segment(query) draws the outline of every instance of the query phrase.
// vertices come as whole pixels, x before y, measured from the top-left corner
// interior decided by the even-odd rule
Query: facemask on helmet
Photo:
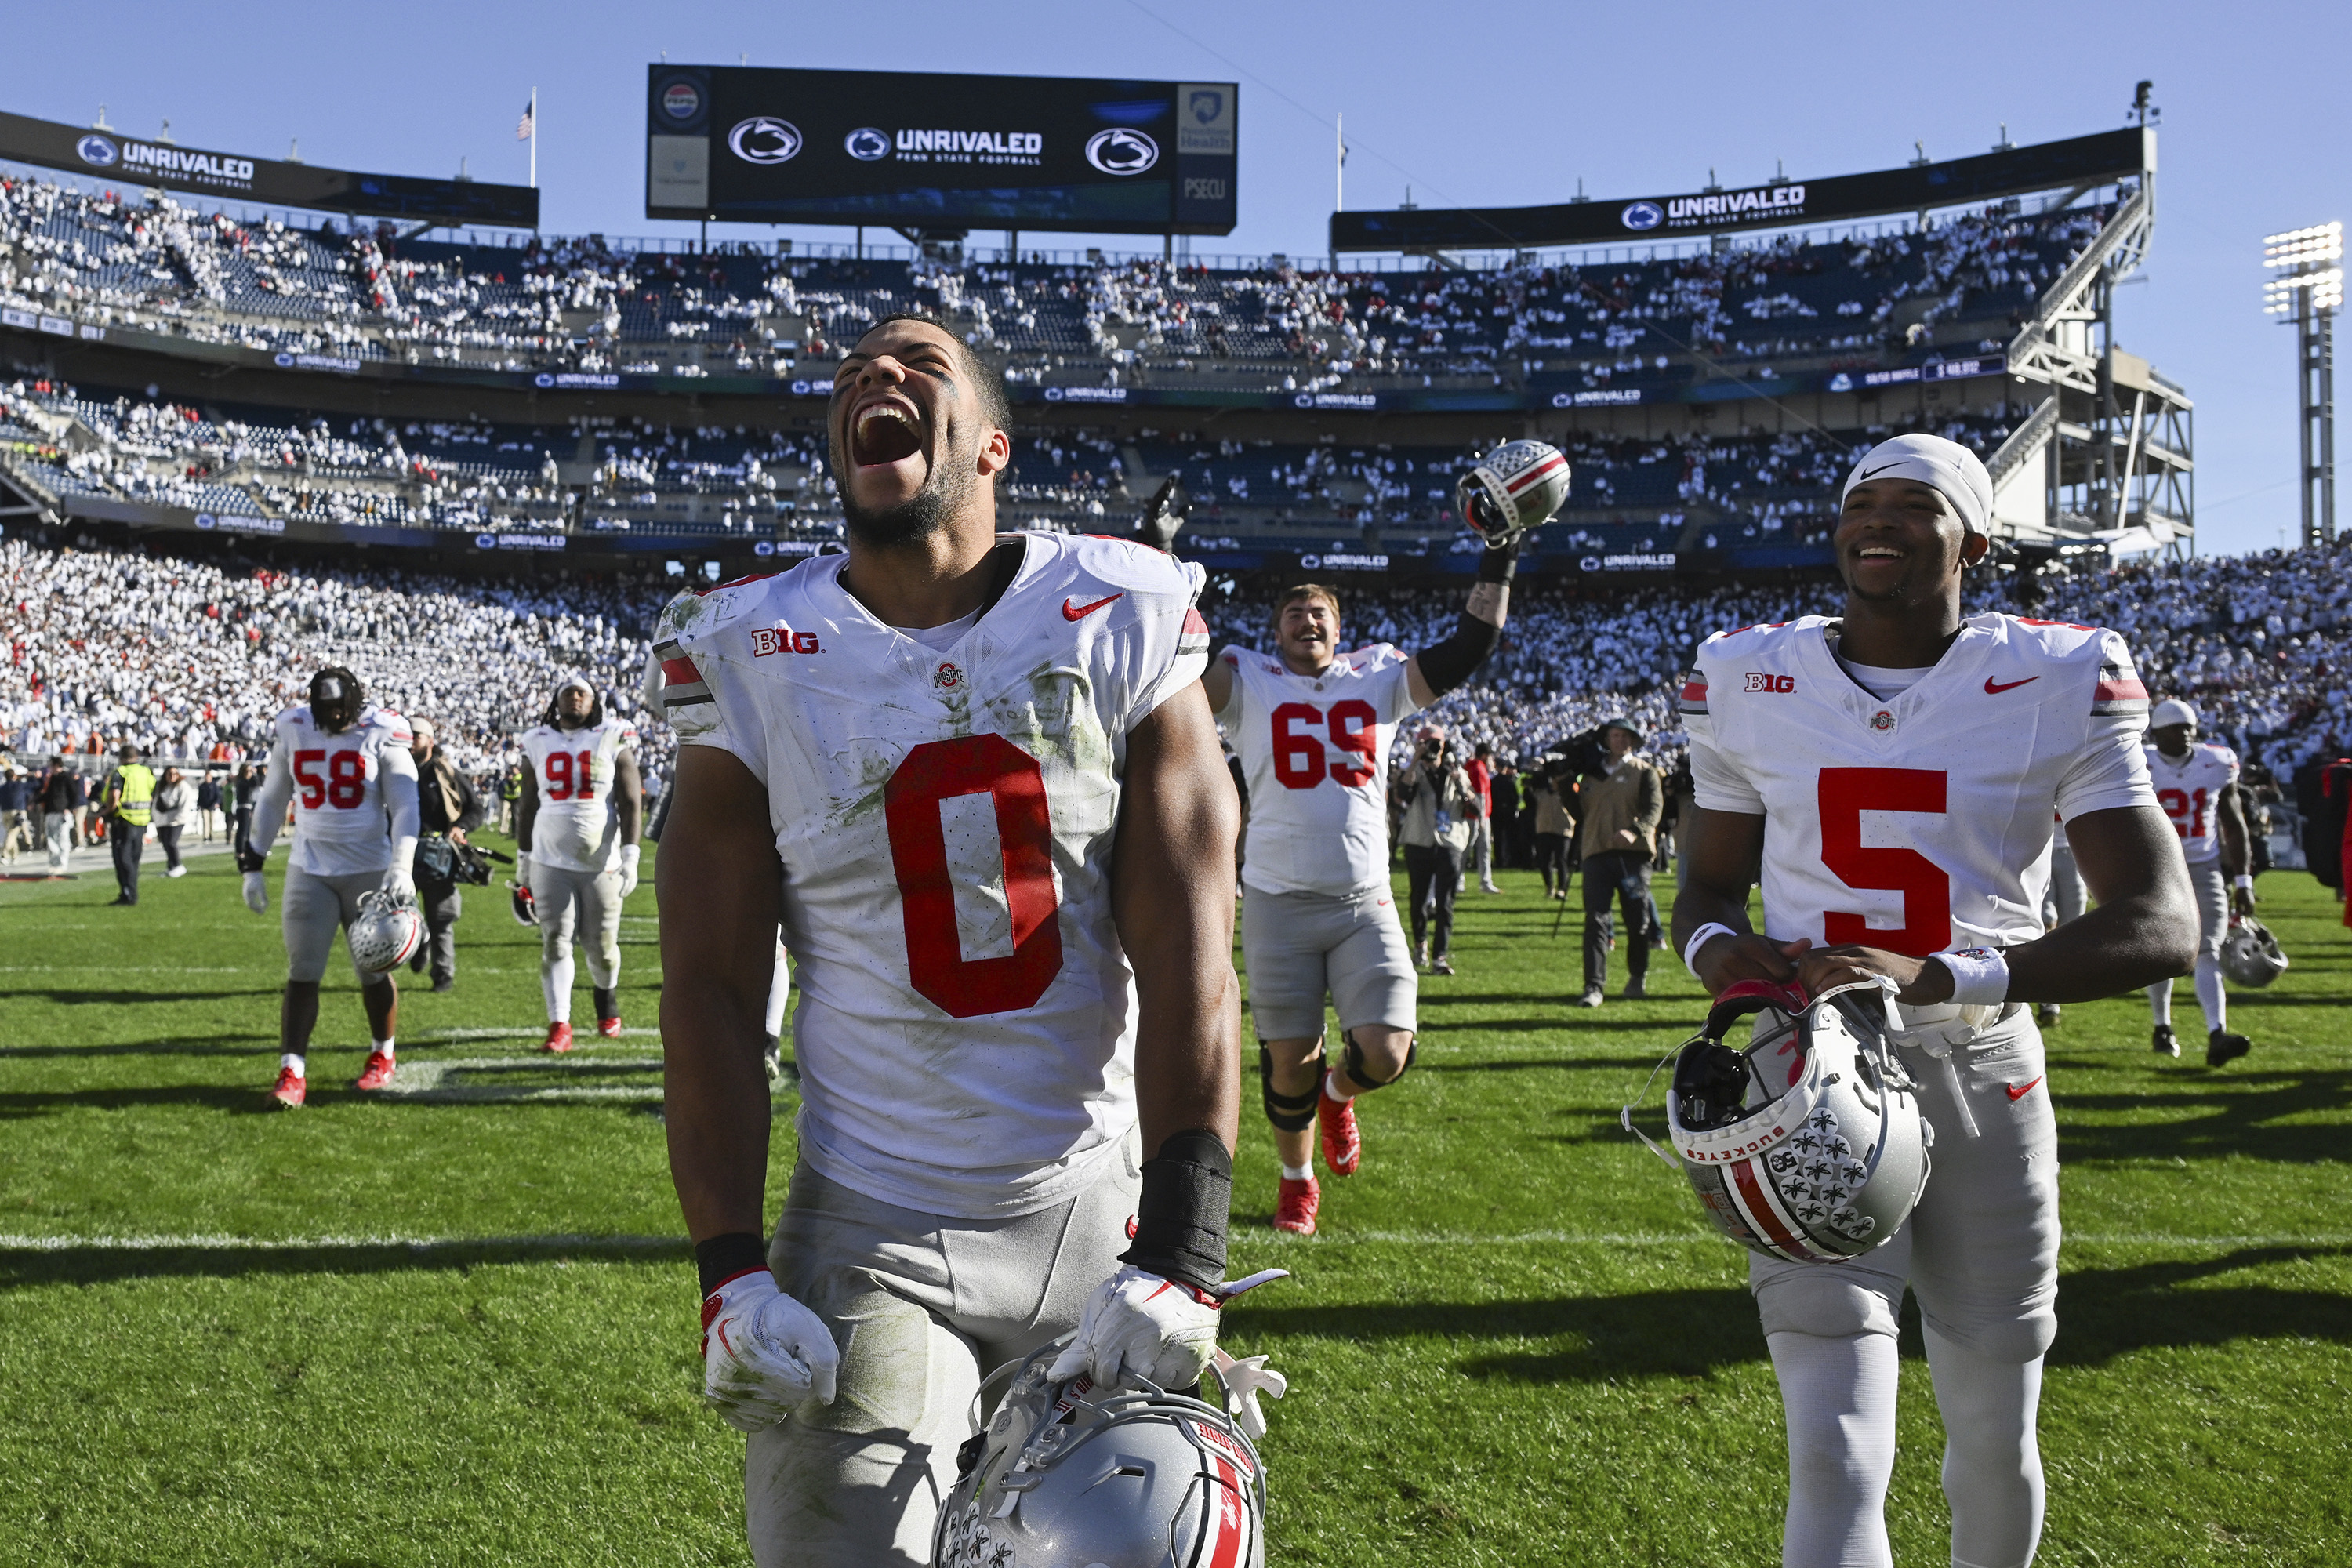
[[[357,720],[366,702],[363,686],[354,673],[343,667],[325,667],[313,677],[309,689],[309,706],[315,723],[323,732],[334,733],[348,728]]]
[[[1264,1468],[1254,1446],[1233,1418],[1213,1404],[1149,1387],[1139,1392],[1096,1390],[1086,1375],[1057,1383],[1046,1374],[1066,1337],[999,1370],[987,1382],[1011,1372],[1013,1379],[994,1414],[959,1451],[960,1473],[935,1525],[933,1568],[1264,1568]]]
[[[2231,984],[2256,990],[2270,984],[2289,967],[2289,959],[2269,929],[2252,916],[2235,917],[2222,942],[2219,962]]]
[[[1882,993],[1872,984],[1840,987],[1809,1001],[1799,990],[1753,980],[1732,986],[1717,1000],[1702,1029],[1676,1051],[1667,1106],[1671,1155],[1632,1126],[1633,1105],[1621,1110],[1621,1123],[1653,1151],[1685,1173],[1711,1220],[1726,1236],[1759,1253],[1801,1261],[1835,1261],[1860,1256],[1887,1240],[1906,1220],[1927,1183],[1929,1137],[1912,1082],[1888,1045]],[[1735,1025],[1756,1020],[1744,1047],[1725,1043]]]

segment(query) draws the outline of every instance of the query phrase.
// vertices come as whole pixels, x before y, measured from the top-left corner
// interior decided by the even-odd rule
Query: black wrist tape
[[[1157,1155],[1142,1165],[1135,1235],[1120,1260],[1205,1290],[1213,1290],[1224,1279],[1232,1179],[1232,1158],[1223,1141],[1208,1129],[1197,1128],[1173,1134],[1164,1141]]]
[[[767,1267],[767,1247],[762,1238],[754,1233],[727,1233],[706,1239],[694,1247],[702,1296],[706,1299],[723,1282],[750,1269]]]
[[[1477,581],[1507,584],[1514,576],[1521,542],[1516,539],[1507,545],[1500,548],[1490,545],[1482,552],[1476,574]]]

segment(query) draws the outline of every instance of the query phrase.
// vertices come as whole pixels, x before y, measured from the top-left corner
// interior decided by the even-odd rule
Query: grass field
[[[142,905],[115,910],[107,878],[0,888],[0,1563],[740,1564],[740,1438],[698,1405],[693,1276],[666,1172],[658,1112],[657,962],[650,876],[624,928],[625,1038],[539,1061],[536,942],[485,889],[468,905],[457,992],[403,998],[403,1095],[363,1100],[350,1090],[366,1036],[348,970],[331,972],[307,1111],[266,1113],[283,962],[275,920],[249,916],[224,857],[165,882],[152,862]],[[1614,1111],[1697,1016],[1696,986],[1662,953],[1653,1001],[1573,1014],[1576,917],[1552,940],[1552,910],[1521,872],[1501,898],[1466,898],[1454,978],[1425,982],[1421,1067],[1368,1106],[1363,1173],[1325,1185],[1324,1234],[1297,1242],[1267,1230],[1276,1173],[1251,1086],[1236,1190],[1234,1272],[1277,1263],[1297,1273],[1231,1310],[1227,1346],[1271,1353],[1294,1390],[1271,1414],[1271,1562],[1280,1564],[1775,1563],[1784,1487],[1778,1402],[1738,1251],[1706,1230],[1682,1183],[1618,1131]],[[2273,989],[2231,999],[2256,1053],[2222,1072],[2152,1058],[2139,998],[2071,1008],[2050,1045],[2065,1164],[2063,1318],[2043,1407],[2051,1564],[2317,1564],[2352,1562],[2352,1226],[2333,1205],[2352,1146],[2352,939],[2308,877],[2279,872],[2262,889],[2295,967]],[[1940,1440],[1915,1321],[1906,1326],[1901,1455],[1889,1509],[1900,1562],[1943,1563]],[[780,1121],[773,1199],[793,1152]]]

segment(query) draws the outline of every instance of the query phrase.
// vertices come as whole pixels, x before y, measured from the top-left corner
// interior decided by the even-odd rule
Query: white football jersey
[[[858,1193],[920,1212],[975,1219],[1045,1208],[1083,1186],[1134,1126],[1135,983],[1112,919],[1111,860],[1129,732],[1205,668],[1207,629],[1193,607],[1202,569],[1128,542],[1047,533],[1019,535],[1025,555],[1003,595],[943,652],[879,622],[840,584],[846,556],[827,556],[672,602],[661,622],[665,709],[681,743],[727,750],[765,784],[784,880],[781,922],[798,964],[794,1039],[802,1085],[800,1152],[816,1170]]]
[[[534,860],[577,872],[600,873],[618,868],[620,846],[618,818],[612,798],[619,755],[635,751],[638,738],[633,723],[609,715],[599,724],[574,729],[541,724],[519,737],[534,781],[538,801],[529,853]]]
[[[2156,805],[2139,741],[2149,704],[2123,640],[2112,631],[1989,614],[1969,617],[1942,659],[1907,689],[1884,701],[1861,687],[1838,662],[1826,634],[1836,623],[1822,616],[1712,635],[1701,647],[1681,698],[1699,805],[1766,818],[1761,883],[1766,934],[1778,941],[1864,944],[1918,956],[1980,945],[2012,945],[2040,938],[2054,814],[2066,821],[2091,810]]]
[[[2231,749],[2216,742],[2192,742],[2188,756],[2176,762],[2152,744],[2145,746],[2145,759],[2158,801],[2180,837],[2187,863],[2200,865],[2217,860],[2221,847],[2220,825],[2224,791],[2239,778],[2239,761]]]
[[[320,730],[306,703],[286,708],[275,721],[276,737],[267,767],[289,784],[295,822],[290,865],[319,877],[381,872],[392,864],[391,818],[382,781],[387,771],[415,776],[410,725],[399,713],[370,704],[346,730],[330,734]]]
[[[1320,676],[1297,676],[1276,657],[1229,646],[1219,656],[1234,672],[1232,695],[1219,719],[1242,761],[1249,796],[1249,827],[1242,880],[1250,888],[1275,893],[1305,891],[1343,897],[1388,883],[1387,762],[1397,722],[1418,709],[1410,693],[1407,658],[1391,645],[1377,644],[1338,657]]]

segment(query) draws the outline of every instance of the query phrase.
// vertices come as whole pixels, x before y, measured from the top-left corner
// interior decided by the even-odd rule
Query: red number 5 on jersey
[[[953,1017],[965,1018],[1026,1008],[1035,1004],[1062,968],[1063,950],[1057,920],[1058,898],[1053,878],[1049,805],[1039,763],[1001,735],[979,734],[916,745],[884,786],[886,818],[902,908],[910,978],[916,991]],[[1007,956],[967,960],[962,953],[940,806],[946,798],[983,793],[992,795],[1001,841],[1003,882],[1014,951]]]
[[[1904,925],[1896,929],[1873,928],[1862,913],[1831,910],[1824,913],[1824,935],[1830,944],[1863,944],[1921,958],[1943,951],[1951,941],[1949,874],[1911,848],[1866,847],[1862,842],[1862,813],[1871,811],[1943,815],[1947,809],[1947,773],[1940,770],[1833,766],[1819,771],[1818,798],[1822,862],[1850,887],[1859,890],[1897,890],[1903,894]]]

